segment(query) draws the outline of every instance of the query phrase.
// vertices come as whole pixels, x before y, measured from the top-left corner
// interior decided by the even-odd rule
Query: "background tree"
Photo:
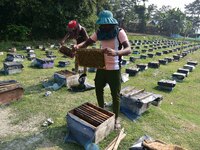
[[[189,20],[192,21],[193,30],[195,31],[200,30],[200,0],[195,0],[195,1],[185,6],[185,12]]]
[[[1,35],[0,39],[17,40],[23,40],[29,38],[39,39],[46,38],[57,38],[62,37],[65,33],[66,23],[70,20],[75,19],[77,20],[86,27],[88,31],[94,30],[96,18],[97,10],[99,11],[107,4],[108,0],[72,0],[74,1],[68,0],[60,0],[56,1],[52,0],[18,0],[14,1],[2,0],[0,2],[0,33]],[[21,37],[13,37],[18,34],[14,34],[11,32],[20,33]]]

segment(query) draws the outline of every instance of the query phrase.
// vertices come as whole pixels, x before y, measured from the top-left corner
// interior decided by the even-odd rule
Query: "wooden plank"
[[[122,139],[120,139],[122,135],[124,132],[124,128],[122,128],[116,141],[114,145],[113,150],[117,150],[119,144],[121,140]]]
[[[107,150],[117,150],[118,147],[120,142],[126,135],[124,132],[124,127],[120,132],[118,136],[104,149]]]
[[[8,90],[10,91],[1,92],[0,95],[0,104],[6,104],[11,102],[12,101],[17,100],[22,98],[24,90],[22,89],[24,88],[15,88],[17,89]]]
[[[85,106],[85,105],[80,106],[82,107],[93,115],[95,115],[96,116],[104,121],[108,119],[110,117],[108,116],[109,117],[106,116],[102,113],[97,111],[91,107],[87,106],[89,107],[85,107],[88,105]]]
[[[104,121],[106,120],[104,120],[97,115],[99,114],[95,114],[90,111],[85,109],[86,108],[81,107],[81,109],[79,106],[79,110],[80,109],[86,113],[86,114],[92,118],[94,118],[96,120],[100,121],[102,123]]]
[[[100,125],[98,126],[95,134],[95,142],[97,143],[103,139],[108,135],[109,135],[110,132],[114,130],[115,120],[115,115],[111,117],[105,121]]]
[[[96,127],[93,125],[82,119],[75,115],[74,114],[73,110],[69,111],[71,112],[68,112],[67,116],[68,116],[73,119],[80,123],[80,124],[84,124],[83,125],[93,129],[94,130],[96,130]]]
[[[126,87],[121,90],[121,94],[124,95],[133,90],[134,89],[136,88],[134,87],[128,86]]]
[[[140,94],[138,93],[144,92],[144,89],[140,89],[142,90],[133,90],[129,93],[128,93],[124,96],[129,97],[134,96]]]
[[[90,118],[91,117],[86,117],[86,115],[78,110],[76,108],[74,111],[74,115],[78,116],[79,118],[87,122],[96,127],[99,126],[100,123],[95,120]]]
[[[139,98],[139,100],[141,100],[146,98],[152,95],[153,95],[153,93],[149,93]]]
[[[84,116],[85,114],[85,118],[89,118],[88,117],[94,121],[95,121],[101,124],[102,122],[100,119],[95,116],[94,116],[80,108],[76,108],[75,110],[83,114]]]
[[[99,115],[99,117],[101,117],[106,120],[111,116],[109,116],[107,115],[99,111],[98,111],[95,109],[87,105],[83,105],[83,107],[87,108],[88,110],[88,108],[92,111],[94,111],[92,112]]]

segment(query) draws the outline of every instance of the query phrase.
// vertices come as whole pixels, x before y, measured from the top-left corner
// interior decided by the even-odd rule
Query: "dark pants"
[[[96,73],[95,82],[95,88],[97,100],[100,107],[104,108],[104,88],[107,82],[109,84],[111,92],[113,104],[113,112],[115,113],[115,117],[117,118],[119,114],[120,106],[120,99],[121,81],[121,70],[108,70],[98,69]]]

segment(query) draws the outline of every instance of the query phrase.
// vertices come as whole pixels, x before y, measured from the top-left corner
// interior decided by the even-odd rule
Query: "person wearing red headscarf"
[[[74,39],[76,40],[76,44],[79,44],[87,40],[89,37],[85,28],[79,24],[76,20],[72,20],[68,23],[67,28],[67,32],[63,39],[61,40],[60,44],[63,45],[64,45],[65,41],[69,39]],[[78,65],[77,58],[75,58],[75,72],[78,72]],[[87,71],[87,69],[85,66],[84,68],[84,73],[88,72]]]

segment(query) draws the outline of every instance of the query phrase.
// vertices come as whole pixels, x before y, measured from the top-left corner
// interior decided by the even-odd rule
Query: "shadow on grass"
[[[50,128],[50,126],[45,129],[44,131],[28,136],[22,137],[18,137],[12,140],[8,141],[1,141],[0,148],[2,150],[26,150],[45,149],[54,149],[73,150],[83,150],[85,149],[81,146],[75,143],[66,143],[65,144],[64,139],[67,133],[67,129],[65,125],[63,126]]]
[[[25,87],[25,95],[34,94],[36,94],[41,93],[45,91],[45,88],[41,85],[43,84],[39,84],[37,85],[32,85]]]

